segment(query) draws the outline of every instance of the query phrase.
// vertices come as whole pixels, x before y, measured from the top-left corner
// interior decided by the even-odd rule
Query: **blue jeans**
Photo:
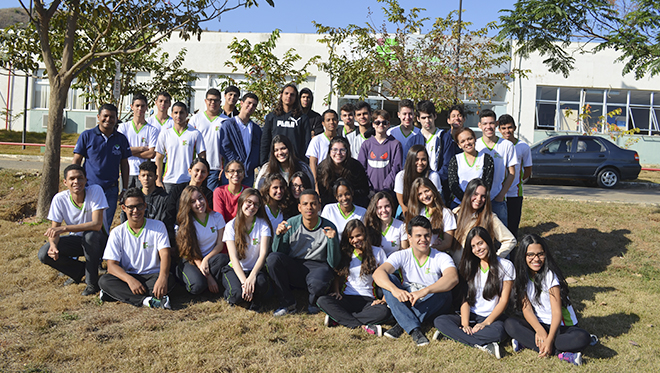
[[[210,170],[209,175],[207,179],[207,187],[212,191],[213,191],[218,187],[222,185],[227,184],[227,181],[223,184],[219,178],[223,177],[224,179],[224,174],[221,174],[221,170]]]
[[[493,212],[494,212],[504,225],[508,227],[508,213],[507,204],[506,200],[501,202],[498,202],[492,199],[491,203]]]
[[[409,334],[415,329],[420,327],[424,321],[439,314],[447,313],[451,311],[452,299],[451,292],[436,293],[430,294],[419,300],[412,307],[408,302],[402,303],[388,291],[383,289],[384,296],[397,323]],[[410,291],[410,284],[406,283],[402,284],[396,276],[390,274],[389,278],[392,283],[400,289]]]
[[[119,190],[117,185],[104,188],[104,193],[108,204],[108,208],[104,212],[104,227],[106,234],[109,233],[110,228],[112,225],[118,202],[118,198]]]

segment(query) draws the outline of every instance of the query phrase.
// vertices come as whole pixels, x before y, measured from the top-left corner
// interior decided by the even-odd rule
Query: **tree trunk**
[[[42,172],[42,182],[40,186],[36,213],[39,218],[43,219],[47,218],[51,202],[54,196],[59,191],[60,175],[61,137],[63,129],[63,112],[66,105],[67,96],[70,85],[63,82],[57,77],[49,77],[50,87],[49,103],[48,106],[49,110],[47,132],[45,146],[44,160]]]

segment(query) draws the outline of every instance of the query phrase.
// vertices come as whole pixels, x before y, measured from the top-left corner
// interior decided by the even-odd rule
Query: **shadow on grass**
[[[585,317],[581,319],[578,325],[592,334],[596,335],[601,339],[606,337],[615,338],[627,334],[633,325],[641,319],[637,314],[617,313],[605,316],[599,316]],[[616,351],[600,343],[596,345],[588,347],[585,351],[586,355],[595,358],[610,358],[619,354]]]
[[[596,297],[596,294],[616,291],[617,289],[613,287],[582,286],[574,286],[570,288],[570,292],[569,297],[573,306],[576,311],[581,312],[586,308],[585,301],[595,301]]]

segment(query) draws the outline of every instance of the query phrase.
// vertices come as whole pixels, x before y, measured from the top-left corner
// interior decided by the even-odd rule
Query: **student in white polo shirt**
[[[333,186],[333,194],[338,202],[329,204],[324,207],[321,213],[322,217],[329,220],[336,226],[338,235],[342,234],[344,228],[349,221],[354,219],[363,220],[366,213],[366,209],[353,203],[353,188],[349,181],[343,178],[338,178]]]
[[[312,138],[306,152],[306,155],[309,159],[309,165],[316,180],[316,171],[320,163],[327,157],[330,141],[337,136],[338,115],[333,109],[327,109],[322,116],[323,119],[322,123],[325,130],[324,132]]]
[[[221,134],[220,129],[224,120],[229,118],[221,114],[221,94],[218,89],[212,88],[206,92],[205,100],[206,110],[200,111],[191,118],[189,124],[193,127],[200,131],[203,137],[207,153],[207,160],[210,166],[210,173],[206,183],[208,187],[212,192],[217,187],[221,185],[220,180],[220,174],[223,167],[222,158],[220,154]]]
[[[405,332],[410,334],[416,346],[425,346],[430,342],[420,328],[424,321],[439,314],[447,313],[451,311],[452,300],[451,291],[459,282],[458,273],[453,261],[449,255],[431,248],[431,223],[425,216],[415,216],[406,227],[411,247],[412,248],[395,252],[373,273],[374,282],[383,289],[385,299],[397,323],[396,325],[385,333],[387,337],[397,339]],[[394,274],[395,270],[400,270],[403,276],[403,284]]]
[[[500,138],[496,135],[495,129],[497,126],[496,115],[491,109],[485,109],[480,112],[479,128],[483,131],[483,136],[476,142],[476,149],[480,154],[485,153],[489,154],[493,158],[494,166],[494,170],[493,183],[490,190],[492,209],[505,226],[508,226],[506,198],[506,195],[515,177],[515,167],[518,163],[514,145],[511,141]]]
[[[419,128],[415,127],[415,109],[413,101],[408,99],[404,99],[399,102],[397,115],[400,120],[400,125],[395,127],[390,128],[387,132],[387,134],[392,136],[401,143],[402,149],[402,154],[405,156],[408,152],[411,146],[418,143],[423,144],[419,139],[414,136],[420,132]],[[409,140],[415,139],[415,141],[411,141]]]
[[[101,290],[100,297],[102,301],[117,300],[137,306],[146,306],[152,308],[160,308],[171,309],[170,300],[167,295],[174,285],[174,279],[169,276],[170,270],[170,244],[165,226],[162,222],[145,218],[146,202],[143,194],[138,188],[132,188],[126,191],[121,206],[122,210],[126,213],[128,220],[111,231],[103,258],[108,262],[108,273],[99,280]]]
[[[82,166],[73,164],[66,167],[63,173],[66,190],[56,194],[51,202],[48,218],[51,222],[51,226],[44,235],[49,239],[40,249],[38,254],[39,260],[70,277],[65,284],[70,283],[79,283],[84,276],[87,285],[82,294],[86,296],[98,292],[98,265],[107,237],[105,232],[103,214],[108,205],[102,188],[97,185],[85,186],[87,182],[86,173]],[[85,263],[73,258],[85,255]],[[67,232],[71,234],[61,235]]]
[[[187,124],[188,108],[183,102],[176,102],[172,108],[172,116],[174,120],[174,126],[168,129],[162,130],[159,136],[156,150],[157,180],[156,184],[161,187],[164,187],[168,193],[175,184],[186,182],[190,182],[190,176],[187,169],[197,154],[201,158],[206,158],[206,149],[202,134],[197,130]],[[168,160],[164,167],[163,160],[166,155]]]
[[[222,281],[225,290],[224,297],[231,304],[237,304],[242,301],[247,302],[249,310],[260,311],[263,301],[270,292],[269,280],[265,268],[266,257],[269,251],[272,228],[264,209],[264,204],[259,191],[253,188],[248,188],[239,197],[236,217],[228,223],[222,240],[226,243],[231,263],[224,267]]]
[[[155,105],[156,105],[156,111],[152,116],[147,119],[147,123],[157,129],[157,133],[160,134],[161,130],[164,129],[171,128],[173,125],[173,120],[168,113],[171,106],[171,96],[167,91],[162,91],[157,94]]]
[[[388,257],[393,253],[399,250],[407,249],[409,246],[408,237],[406,232],[405,225],[402,221],[393,217],[393,206],[395,206],[392,196],[386,192],[378,192],[372,198],[367,210],[364,220],[367,227],[370,240],[374,246],[380,246]]]
[[[129,168],[129,188],[136,187],[141,187],[138,177],[140,172],[139,168],[140,164],[147,160],[154,158],[156,154],[155,150],[159,133],[159,129],[148,124],[145,119],[145,115],[147,108],[147,98],[141,94],[137,94],[133,96],[133,101],[130,108],[133,112],[133,120],[121,123],[118,128],[118,132],[124,134],[128,140],[132,155],[128,158]]]

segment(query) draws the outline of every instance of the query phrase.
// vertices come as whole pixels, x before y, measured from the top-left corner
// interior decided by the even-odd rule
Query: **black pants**
[[[39,249],[38,257],[41,262],[65,274],[77,282],[80,282],[84,275],[86,284],[98,287],[98,268],[107,240],[106,234],[100,231],[84,231],[82,236],[72,235],[61,236],[57,245],[59,252],[59,258],[55,260],[48,256],[48,251],[51,243],[47,242]],[[85,262],[80,261],[72,258],[81,256],[85,256]]]
[[[519,197],[506,197],[507,204],[508,222],[508,228],[513,235],[518,239],[518,230],[521,218],[522,207],[523,201],[523,196]]]
[[[386,304],[371,305],[375,298],[355,295],[344,295],[340,300],[331,295],[325,295],[318,298],[317,305],[336,322],[349,328],[356,328],[362,325],[375,325],[380,324],[388,320],[391,316],[390,311]]]
[[[500,342],[506,338],[503,318],[501,317],[489,325],[473,334],[469,335],[460,328],[461,324],[461,316],[456,314],[439,315],[434,321],[435,327],[445,336],[451,339],[470,346],[478,345],[482,346],[492,342]],[[484,321],[486,317],[481,316],[471,313],[470,320],[479,323]]]
[[[104,293],[119,301],[133,305],[137,307],[142,306],[143,301],[146,297],[153,296],[153,290],[155,283],[159,276],[158,272],[155,274],[147,274],[143,275],[135,274],[130,275],[142,283],[148,290],[146,294],[142,295],[133,294],[128,284],[114,275],[108,274],[103,275],[99,280],[99,286]],[[168,280],[167,289],[168,293],[173,289],[175,282],[172,276],[168,276]]]
[[[207,279],[201,272],[197,266],[193,263],[188,262],[187,260],[181,259],[176,268],[176,278],[183,282],[188,292],[194,295],[198,295],[205,291],[208,287]],[[222,270],[229,262],[229,258],[227,254],[219,254],[215,255],[209,259],[209,271],[220,287],[222,280]]]
[[[223,268],[222,285],[225,289],[224,294],[225,299],[231,304],[237,304],[241,302],[243,298],[242,285],[232,266],[227,265]],[[257,273],[255,287],[252,302],[256,304],[262,304],[264,299],[268,298],[270,296],[271,292],[268,276],[264,268]],[[251,271],[243,271],[247,278],[250,275]]]
[[[315,305],[317,300],[321,295],[325,295],[334,276],[332,268],[325,262],[292,258],[285,254],[277,252],[271,252],[266,260],[268,273],[273,281],[276,293],[280,299],[280,307],[287,307],[295,304],[295,299],[291,287],[307,289],[309,293],[309,305]]]
[[[561,352],[578,352],[583,350],[591,343],[591,337],[588,332],[576,326],[560,326],[555,337],[552,354],[556,355]],[[526,320],[510,317],[504,323],[507,334],[520,343],[526,348],[532,349],[538,352],[539,350],[535,342],[535,338],[536,332]],[[550,325],[541,323],[541,326],[548,332],[550,328]]]

